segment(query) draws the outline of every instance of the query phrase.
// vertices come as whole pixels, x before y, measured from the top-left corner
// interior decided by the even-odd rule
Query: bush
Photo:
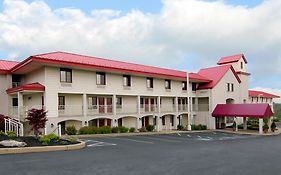
[[[91,134],[91,127],[81,127],[79,130],[79,134],[83,135],[86,134]]]
[[[66,130],[66,134],[69,135],[76,135],[77,133],[77,128],[76,130],[75,126],[69,126],[71,127],[67,127]]]
[[[263,127],[263,130],[268,130],[269,128],[268,124],[266,122]]]
[[[144,127],[143,127],[139,129],[138,128],[139,132],[147,132],[146,128]]]
[[[55,134],[53,132],[52,134],[46,135],[40,137],[39,140],[41,143],[47,144],[51,142],[57,142],[61,140],[61,138]]]
[[[271,125],[271,129],[273,133],[274,132],[276,128],[276,125],[274,121],[273,121]]]
[[[42,129],[46,127],[45,126],[47,121],[46,113],[48,113],[43,109],[32,109],[28,111],[27,122],[28,120],[29,125],[31,125],[31,131],[34,131],[35,136],[38,138],[39,135],[42,134]]]
[[[8,137],[17,137],[17,135],[15,131],[8,131],[7,134]]]
[[[97,129],[99,135],[100,134],[105,134],[112,133],[111,129],[112,128],[108,126],[105,126],[101,127]]]
[[[154,125],[147,125],[146,128],[146,130],[150,132],[154,131],[155,128]]]
[[[177,125],[177,130],[183,130],[185,128],[181,125]]]
[[[126,133],[130,130],[128,128],[121,126],[119,128],[119,132],[122,133]]]
[[[198,124],[200,125],[191,125],[191,129],[194,130],[206,130],[207,128],[207,126],[205,125]]]
[[[133,127],[132,126],[129,130],[130,133],[132,133],[136,131],[137,130]]]
[[[112,133],[119,133],[119,128],[117,127],[113,127],[112,129]]]
[[[280,119],[279,118],[275,118],[274,117],[273,122],[280,122]]]
[[[6,133],[1,130],[0,132],[0,136],[6,136]]]

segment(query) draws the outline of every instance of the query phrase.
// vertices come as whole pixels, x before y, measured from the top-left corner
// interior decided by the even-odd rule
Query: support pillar
[[[243,129],[246,130],[247,130],[247,118],[245,117],[243,117]]]
[[[18,116],[17,116],[20,121],[21,111],[22,107],[23,109],[23,94],[21,92],[17,92],[18,102]]]
[[[263,134],[263,119],[261,118],[259,118],[259,134]]]
[[[112,105],[114,118],[116,118],[115,115],[116,117],[116,112],[117,106],[116,108],[116,103],[117,99],[116,101],[116,95],[114,94],[112,98],[113,98],[112,102],[113,100]]]
[[[238,129],[238,121],[236,116],[234,119],[234,120],[236,124],[235,130],[237,133]]]
[[[138,94],[137,99],[137,111],[140,116],[141,110],[140,97]]]
[[[86,117],[87,115],[88,104],[87,103],[87,96],[84,92],[83,97],[83,116]]]

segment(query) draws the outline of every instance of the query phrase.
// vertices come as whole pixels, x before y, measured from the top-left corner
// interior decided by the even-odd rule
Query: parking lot
[[[279,154],[281,150],[281,136],[258,136],[240,135],[218,132],[200,132],[198,133],[182,133],[159,135],[133,136],[95,138],[83,138],[87,145],[86,149],[71,151],[65,151],[42,153],[38,153],[11,155],[0,155],[0,162],[1,174],[51,175],[64,174],[75,175],[114,174],[118,175],[129,174],[137,175],[150,174],[159,174],[164,175],[177,174],[208,175],[212,174],[216,175],[233,174],[261,175],[268,174],[280,174],[280,167],[281,157]]]

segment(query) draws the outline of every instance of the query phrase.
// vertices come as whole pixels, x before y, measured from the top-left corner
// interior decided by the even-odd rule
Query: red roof
[[[13,88],[10,88],[6,90],[7,93],[11,93],[25,91],[45,91],[45,86],[44,86],[39,83],[34,83],[30,84],[27,84],[21,85],[17,87]]]
[[[210,82],[213,81],[205,77],[200,75],[197,73],[189,73],[189,80],[191,80],[203,82]]]
[[[211,89],[216,86],[219,82],[224,76],[227,72],[229,70],[231,70],[235,76],[238,82],[240,83],[241,81],[237,74],[231,65],[221,65],[223,66],[218,66],[209,68],[201,69],[198,73],[198,74],[211,80],[213,81],[207,84],[201,85],[200,84],[199,89]]]
[[[247,91],[249,92],[249,97],[262,97],[275,98],[279,98],[281,97],[273,94],[272,94],[261,91],[251,90]]]
[[[244,60],[246,64],[247,62],[247,61],[244,55],[242,54],[238,54],[236,55],[235,55],[223,57],[219,60],[217,64],[219,65],[224,64],[230,63],[237,62],[241,59],[241,56]]]
[[[226,117],[224,116],[231,117],[248,117],[261,118],[265,118],[273,116],[273,113],[269,104],[218,104],[215,108],[211,115],[214,117]]]
[[[177,78],[182,80],[186,80],[186,72],[169,69],[161,68],[156,67],[130,63],[119,61],[112,60],[101,58],[89,56],[85,56],[71,53],[61,52],[54,52],[45,54],[35,55],[30,57],[19,64],[12,69],[11,72],[15,72],[31,62],[37,62],[49,64],[58,64],[64,66],[78,67],[85,68],[91,68],[100,70],[111,71],[130,73],[140,74],[144,74],[148,76],[157,76],[164,77]],[[189,79],[193,80],[205,82],[211,81],[204,77],[195,74],[191,74]]]
[[[0,60],[0,73],[8,73],[10,69],[17,65],[19,62],[11,61],[4,60]]]

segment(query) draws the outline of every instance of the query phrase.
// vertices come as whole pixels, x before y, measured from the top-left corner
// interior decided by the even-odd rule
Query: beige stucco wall
[[[9,82],[8,76],[4,74],[0,74],[0,100],[1,98],[0,103],[0,114],[7,115],[8,115],[8,111],[9,105],[8,107],[9,101],[9,99],[7,94],[6,91],[8,87],[8,84],[11,84],[11,82]]]

